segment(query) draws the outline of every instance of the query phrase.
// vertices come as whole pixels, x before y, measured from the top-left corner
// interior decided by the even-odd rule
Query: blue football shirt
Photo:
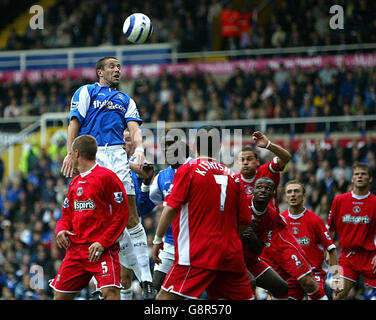
[[[137,121],[141,126],[142,122],[136,104],[133,99],[123,92],[113,89],[107,86],[101,86],[97,83],[84,85],[77,89],[72,98],[70,112],[70,120],[75,116],[80,123],[79,135],[88,134],[96,138],[98,146],[115,145],[124,144],[123,137],[123,133],[129,121]]]

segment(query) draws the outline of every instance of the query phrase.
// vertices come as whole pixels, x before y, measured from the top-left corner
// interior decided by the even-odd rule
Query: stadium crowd
[[[131,81],[125,77],[122,86],[135,100],[145,122],[154,122],[158,120],[171,121],[217,120],[232,119],[285,118],[290,117],[297,118],[321,116],[361,115],[376,114],[376,69],[370,67],[344,68],[339,69],[330,64],[321,69],[314,67],[310,69],[287,69],[282,63],[277,70],[267,69],[261,72],[257,71],[246,73],[239,68],[231,75],[226,78],[215,77],[209,72],[202,74],[197,70],[191,76],[180,71],[173,75],[165,71],[157,78],[149,78],[143,74]],[[28,82],[24,80],[19,83],[9,82],[0,86],[0,114],[4,117],[38,115],[48,112],[65,112],[75,88],[87,83],[87,79],[72,80],[68,78],[63,81],[54,80],[48,81],[43,78],[37,82]],[[310,123],[306,125],[296,125],[295,133],[325,131],[325,124]],[[332,130],[351,131],[364,129],[360,124],[350,122],[346,123],[333,124]],[[284,126],[270,128],[279,133],[288,133],[290,127]]]
[[[276,14],[265,14],[265,21],[262,25],[253,23],[252,16],[255,5],[240,4],[230,0],[219,1],[213,0],[187,1],[189,0],[152,2],[127,1],[113,0],[104,2],[99,0],[91,1],[57,0],[53,6],[46,9],[45,27],[42,31],[29,29],[23,36],[12,30],[6,49],[11,50],[114,45],[127,43],[121,27],[125,18],[133,12],[142,12],[150,16],[155,30],[150,43],[172,42],[177,43],[179,51],[189,51],[212,50],[214,32],[220,32],[222,39],[222,47],[217,49],[237,49],[306,46],[376,42],[374,31],[376,20],[373,14],[375,10],[375,3],[367,0],[355,1],[321,1],[307,0],[298,2],[290,0],[277,1],[270,5]],[[346,28],[329,32],[330,6],[335,4],[344,7],[344,17]],[[4,10],[7,14],[4,20],[8,22],[10,14],[21,12]],[[24,7],[30,6],[30,1],[23,1]],[[216,29],[211,26],[218,25]]]

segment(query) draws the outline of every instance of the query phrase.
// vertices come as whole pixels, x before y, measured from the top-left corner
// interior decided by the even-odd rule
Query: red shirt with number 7
[[[240,180],[233,171],[214,159],[202,157],[182,165],[177,171],[171,186],[171,192],[167,200],[167,205],[172,207],[178,212],[173,222],[173,231],[175,247],[175,263],[180,265],[193,266],[212,270],[235,271],[245,267],[241,241],[238,232],[238,226],[251,224],[251,213],[246,196],[240,185]]]

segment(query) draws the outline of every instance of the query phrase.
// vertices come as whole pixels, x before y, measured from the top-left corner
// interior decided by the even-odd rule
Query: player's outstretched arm
[[[252,135],[255,145],[261,148],[266,148],[275,154],[278,158],[278,163],[281,168],[282,168],[290,161],[291,157],[291,155],[289,151],[278,145],[271,142],[263,133],[259,131],[255,131]]]
[[[67,132],[67,154],[65,158],[64,159],[62,166],[61,171],[65,177],[72,177],[73,175],[74,170],[71,157],[71,150],[72,144],[74,140],[78,135],[80,124],[77,118],[72,118],[72,119],[69,124]]]

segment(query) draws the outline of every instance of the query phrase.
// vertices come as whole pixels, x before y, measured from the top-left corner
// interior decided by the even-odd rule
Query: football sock
[[[121,299],[122,300],[132,300],[133,296],[133,294],[132,287],[131,287],[127,289],[121,289],[120,293]]]
[[[135,227],[128,229],[129,233],[133,246],[134,252],[136,256],[138,262],[138,266],[141,271],[141,282],[147,281],[152,282],[152,278],[149,263],[149,250],[147,244],[147,238],[145,230],[141,223],[138,223]]]

